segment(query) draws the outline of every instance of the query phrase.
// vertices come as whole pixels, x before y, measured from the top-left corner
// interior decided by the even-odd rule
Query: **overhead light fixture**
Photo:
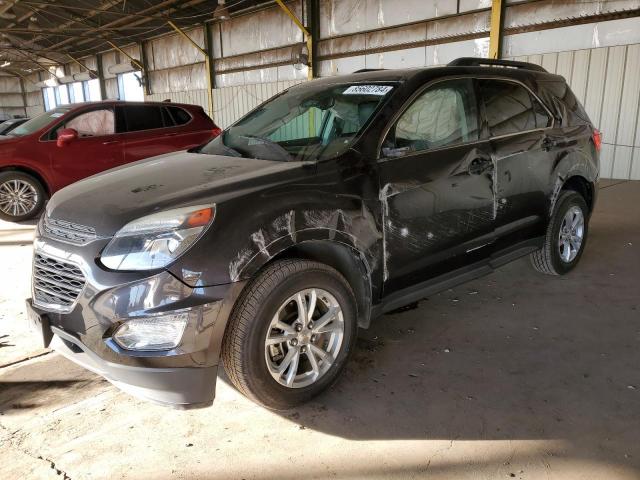
[[[302,70],[308,66],[309,56],[308,49],[305,43],[297,46],[293,47],[292,52],[292,61],[293,65],[296,70]]]
[[[29,19],[29,21],[27,27],[28,30],[37,30],[39,27],[37,21],[38,23],[38,18],[35,16],[31,16]]]
[[[213,13],[213,19],[216,20],[227,20],[230,18],[230,14],[228,9],[225,4],[225,0],[218,0],[218,4]]]
[[[5,61],[1,66],[0,64],[0,68],[3,68],[11,65],[11,62],[9,61]]]

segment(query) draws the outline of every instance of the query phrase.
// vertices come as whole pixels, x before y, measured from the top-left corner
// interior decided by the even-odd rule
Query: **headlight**
[[[128,350],[154,351],[169,350],[177,347],[180,343],[186,326],[189,320],[189,313],[186,312],[154,317],[149,317],[129,320],[122,324],[116,331],[113,336],[114,341],[121,347]]]
[[[105,267],[115,270],[150,270],[162,268],[172,262],[186,251],[202,234],[213,221],[215,214],[215,205],[201,205],[170,210],[143,217],[129,223],[119,230],[104,250],[101,256],[101,262]]]

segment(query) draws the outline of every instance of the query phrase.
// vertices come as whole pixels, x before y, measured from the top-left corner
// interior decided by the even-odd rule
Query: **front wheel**
[[[357,328],[355,299],[352,290],[342,275],[329,266],[316,262],[295,259],[274,262],[252,280],[238,300],[229,322],[223,343],[222,357],[227,374],[234,385],[249,398],[269,408],[281,410],[293,407],[312,398],[327,388],[335,381],[346,362],[355,341]]]
[[[553,275],[561,275],[567,273],[575,267],[580,259],[585,247],[588,231],[588,208],[584,199],[579,193],[567,190],[563,192],[557,200],[553,215],[548,226],[543,247],[539,250],[532,253],[530,257],[533,267],[541,273]]]
[[[16,222],[30,219],[38,215],[44,206],[46,199],[46,193],[44,188],[40,182],[31,175],[17,171],[5,171],[0,174],[0,219]]]

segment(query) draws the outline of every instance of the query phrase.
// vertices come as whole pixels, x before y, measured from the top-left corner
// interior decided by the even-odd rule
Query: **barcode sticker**
[[[384,95],[394,88],[392,86],[380,85],[352,85],[345,90],[342,94],[349,95],[377,95],[381,96]]]

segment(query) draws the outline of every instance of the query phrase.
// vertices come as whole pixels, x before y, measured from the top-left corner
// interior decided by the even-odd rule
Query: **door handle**
[[[483,158],[479,157],[472,160],[469,165],[468,170],[469,175],[479,175],[493,169],[493,162],[488,158]]]
[[[167,137],[173,136],[177,136],[179,134],[177,133],[168,133],[166,134],[163,135]]]

